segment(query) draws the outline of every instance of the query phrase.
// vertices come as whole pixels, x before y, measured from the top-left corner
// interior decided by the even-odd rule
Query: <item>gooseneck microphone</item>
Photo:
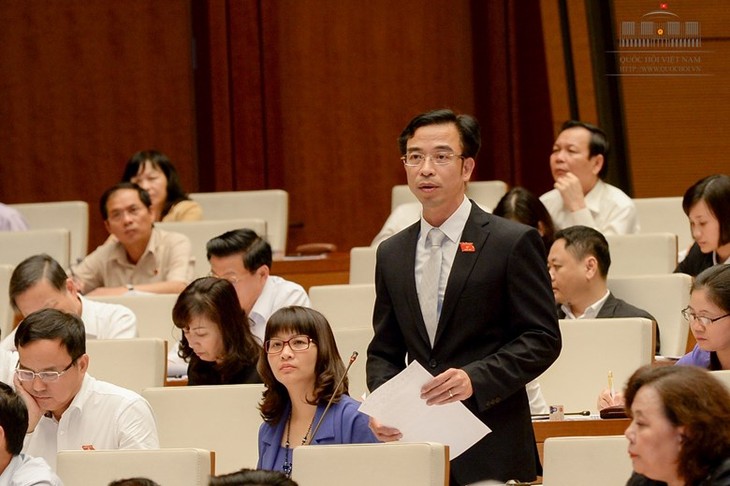
[[[334,399],[339,389],[348,373],[350,368],[357,358],[358,356],[358,351],[353,351],[348,364],[342,376],[338,382],[322,414],[313,431],[309,437],[304,445],[309,445],[312,441],[321,425],[325,416],[333,402]]]

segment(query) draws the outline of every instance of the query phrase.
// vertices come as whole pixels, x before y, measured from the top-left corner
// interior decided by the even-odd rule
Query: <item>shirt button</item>
[[[429,359],[429,364],[430,368],[436,368],[438,365],[438,363],[436,359],[431,359],[430,361]]]

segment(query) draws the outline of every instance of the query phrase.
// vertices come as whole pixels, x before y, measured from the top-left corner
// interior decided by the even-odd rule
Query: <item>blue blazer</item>
[[[340,402],[332,404],[311,444],[337,444],[360,443],[374,443],[378,441],[368,426],[369,417],[358,410],[360,403],[346,395],[342,395]],[[285,429],[291,407],[287,407],[280,421],[274,426],[264,422],[260,427],[258,440],[259,456],[257,469],[261,469],[282,471],[283,463],[275,464],[276,459]],[[320,404],[316,410],[313,427],[315,427],[321,416],[326,404]]]

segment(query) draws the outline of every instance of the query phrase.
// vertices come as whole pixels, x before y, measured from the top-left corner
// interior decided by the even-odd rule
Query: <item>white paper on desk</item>
[[[448,445],[451,459],[456,458],[491,431],[488,427],[475,416],[460,402],[429,406],[420,396],[420,388],[434,377],[414,359],[407,368],[371,393],[359,407],[360,411],[378,420],[381,424],[397,428],[402,434],[402,441],[407,442],[429,441],[442,443]]]

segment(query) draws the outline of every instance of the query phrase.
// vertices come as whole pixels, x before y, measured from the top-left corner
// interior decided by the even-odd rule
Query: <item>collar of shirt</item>
[[[586,206],[592,214],[596,214],[600,212],[601,208],[602,195],[605,190],[605,184],[600,178],[598,180],[592,189],[586,194],[584,199]]]
[[[602,307],[608,298],[610,293],[607,289],[603,297],[586,308],[583,314],[579,316],[575,316],[568,305],[562,304],[561,307],[566,316],[566,319],[595,319],[600,311]]]
[[[146,248],[138,262],[145,258],[149,254],[155,255],[155,250],[158,246],[161,238],[160,231],[156,228],[152,227],[151,235]],[[137,265],[132,263],[128,259],[126,250],[122,244],[118,241],[116,241],[116,245],[114,251],[114,258],[119,264],[133,267]]]
[[[713,258],[713,265],[717,265],[719,263],[718,260],[718,255],[716,251],[714,251],[712,252]],[[729,264],[730,264],[730,257],[723,262],[720,263]]]
[[[458,242],[465,226],[467,220],[471,211],[471,203],[465,195],[462,203],[457,209],[439,228],[447,237],[448,242],[452,243]],[[420,224],[420,233],[418,241],[419,248],[425,248],[426,237],[428,233],[433,228],[421,215]],[[444,244],[448,243],[444,240]]]

